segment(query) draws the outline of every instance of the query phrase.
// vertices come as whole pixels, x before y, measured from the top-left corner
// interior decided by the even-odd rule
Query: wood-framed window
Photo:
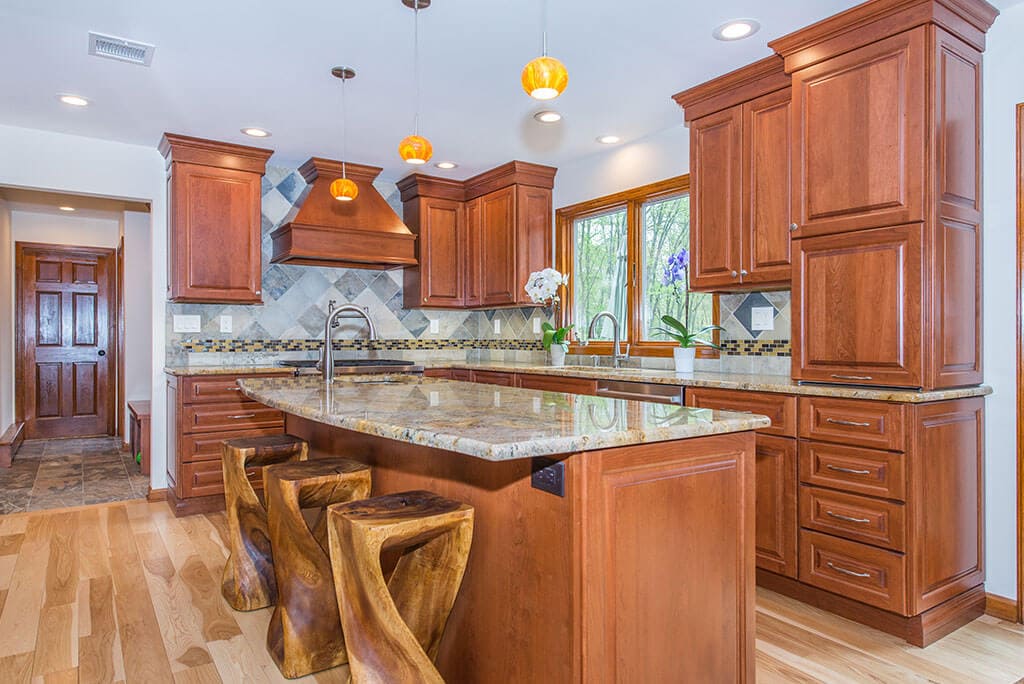
[[[620,322],[622,344],[631,344],[632,354],[640,356],[671,356],[676,343],[654,331],[662,315],[669,314],[683,320],[683,285],[665,285],[661,282],[669,256],[689,247],[689,175],[684,175],[558,209],[556,213],[556,269],[570,276],[561,316],[563,326],[567,320],[576,325],[574,340],[585,338],[591,318],[602,310],[611,311]],[[718,323],[718,300],[713,294],[691,293],[691,328]],[[612,326],[604,319],[587,346],[572,344],[573,353],[609,355],[612,350]],[[717,350],[707,346],[698,348],[698,358],[718,358]]]

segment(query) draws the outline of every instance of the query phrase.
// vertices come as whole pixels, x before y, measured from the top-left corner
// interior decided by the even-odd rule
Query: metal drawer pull
[[[871,423],[867,422],[861,422],[838,419],[826,418],[825,422],[836,425],[856,427],[870,427]]]
[[[847,575],[856,577],[861,578],[869,578],[871,577],[870,573],[861,573],[850,570],[837,566],[831,562],[827,562],[826,565],[837,572]]]
[[[835,513],[831,511],[826,511],[826,515],[841,520],[849,522],[865,524],[869,523],[871,521],[869,519],[861,518],[857,518]]]
[[[874,377],[870,376],[844,375],[838,374],[832,374],[831,377],[836,379],[853,380],[872,380]]]
[[[238,392],[242,391],[240,387],[234,386],[235,387],[230,387],[228,389],[227,387],[228,391],[233,391]]]
[[[243,414],[237,415],[227,416],[228,419],[236,420],[253,418],[256,417],[256,413],[250,413],[248,414]]]
[[[826,464],[826,468],[833,471],[850,474],[867,475],[872,472],[869,470],[865,470],[853,469]]]

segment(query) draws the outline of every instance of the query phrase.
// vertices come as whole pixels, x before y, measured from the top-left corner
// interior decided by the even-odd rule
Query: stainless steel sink
[[[397,359],[339,359],[334,362],[335,374],[364,374],[387,373],[408,373],[412,374],[423,373],[424,367],[412,361]],[[295,368],[297,374],[315,373],[319,365],[319,360],[310,359],[294,360],[279,361],[278,365],[289,368]]]

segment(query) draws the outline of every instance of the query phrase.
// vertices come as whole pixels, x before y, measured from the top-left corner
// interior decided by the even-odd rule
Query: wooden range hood
[[[333,198],[329,188],[332,181],[342,176],[342,161],[312,157],[300,167],[299,171],[310,186],[302,203],[289,220],[272,232],[272,263],[377,269],[387,269],[416,265],[415,237],[372,184],[381,171],[380,167],[346,163],[346,176],[355,182],[359,190],[357,200],[344,203]]]

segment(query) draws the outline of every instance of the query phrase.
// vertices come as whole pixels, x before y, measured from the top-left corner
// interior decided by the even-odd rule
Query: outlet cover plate
[[[751,307],[751,326],[752,330],[757,330],[762,331],[774,329],[774,319],[775,309],[772,307]]]
[[[201,331],[201,315],[173,315],[173,332],[178,333],[197,333]]]
[[[220,315],[219,320],[220,332],[225,333],[231,333],[233,330],[233,321],[231,315]]]

